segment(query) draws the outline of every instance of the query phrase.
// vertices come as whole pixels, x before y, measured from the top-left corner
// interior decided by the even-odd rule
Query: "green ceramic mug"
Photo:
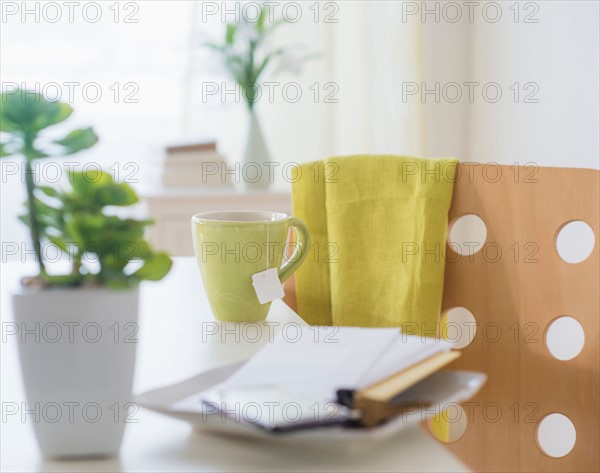
[[[254,289],[252,276],[270,268],[279,268],[278,273],[281,284],[290,277],[300,266],[308,254],[310,238],[306,225],[300,220],[281,213],[265,211],[212,211],[198,214],[192,217],[192,230],[195,252],[205,289],[215,318],[222,321],[235,322],[248,322],[265,320],[269,311],[270,303],[261,304]],[[294,227],[297,236],[296,243],[288,243],[287,236],[290,227]],[[284,254],[290,244],[295,247],[289,259],[282,264]]]

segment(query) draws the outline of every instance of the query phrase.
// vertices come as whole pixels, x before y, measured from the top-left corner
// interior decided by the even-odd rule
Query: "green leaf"
[[[13,153],[9,151],[8,150],[6,146],[9,143],[0,143],[0,158],[8,157],[12,155]]]
[[[40,113],[33,122],[33,126],[35,130],[41,130],[48,127],[62,122],[68,118],[72,114],[73,110],[69,104],[61,102],[53,102],[45,101],[46,105],[44,108],[43,113]]]
[[[12,122],[9,118],[4,115],[4,113],[0,113],[0,131],[9,133],[10,132],[16,132],[20,131],[20,129],[18,125]]]
[[[17,218],[26,225],[28,226],[30,225],[30,221],[29,216],[28,214],[22,214],[24,215],[19,215]]]
[[[122,277],[111,277],[103,279],[103,285],[108,288],[113,289],[126,289],[132,286],[130,279],[124,276]]]
[[[259,66],[253,73],[252,81],[255,82],[259,81],[260,76],[263,72],[272,59],[286,52],[282,49],[273,52],[266,56],[262,62]]]
[[[79,228],[79,223],[78,218],[74,217],[70,219],[64,221],[65,232],[71,242],[77,245],[81,249],[85,246],[86,242]]]
[[[234,23],[228,23],[226,27],[225,42],[228,46],[229,45],[233,44],[234,39],[237,27],[238,26]]]
[[[120,251],[120,246],[113,246],[104,249],[102,253],[101,264],[103,273],[107,274],[108,272],[122,276],[124,275],[123,270],[130,260],[132,253],[132,251],[126,252]]]
[[[70,182],[75,196],[89,203],[93,203],[95,198],[95,193],[99,188],[112,185],[114,181],[111,174],[101,171],[93,173],[86,172],[69,172],[69,182]]]
[[[49,186],[38,186],[37,189],[38,189],[46,195],[51,197],[60,198],[61,194],[55,189]]]
[[[91,240],[93,238],[95,243],[99,243],[98,241],[106,231],[104,227],[107,220],[107,217],[101,214],[81,214],[76,216],[79,230]]]
[[[59,229],[63,226],[63,214],[61,210],[49,205],[36,197],[35,201],[36,215],[36,221],[43,227],[50,226]]]
[[[63,154],[68,155],[73,154],[85,149],[89,148],[98,142],[98,137],[90,126],[89,128],[79,129],[70,132],[67,136],[60,140],[55,141],[55,143],[64,146]]]
[[[17,90],[12,92],[0,94],[0,131],[7,132],[20,132],[22,129],[22,118],[24,106],[24,97],[20,90]]]
[[[67,241],[62,238],[47,234],[46,236],[51,243],[52,243],[56,246],[62,251],[68,254],[69,250],[69,249],[67,245]]]
[[[222,53],[226,53],[227,49],[227,46],[217,44],[209,42],[207,42],[203,44],[203,46],[209,49],[212,49]]]
[[[257,22],[256,26],[258,33],[262,33],[264,29],[264,24],[268,11],[268,7],[264,5],[261,9]]]
[[[170,270],[172,265],[172,261],[168,254],[163,252],[159,252],[152,255],[145,260],[144,265],[132,274],[131,277],[139,281],[148,280],[156,281],[160,280],[167,275]]]
[[[152,256],[153,252],[148,243],[140,238],[138,241],[132,242],[128,244],[121,244],[119,248],[120,248],[122,257],[127,258],[127,262],[135,260],[146,259]]]
[[[69,104],[55,101],[49,101],[39,93],[31,91],[19,90],[19,89],[9,93],[0,94],[0,113],[1,131],[10,132],[21,132],[36,133],[48,127],[66,120],[71,114],[73,110]]]
[[[45,281],[54,286],[70,287],[79,285],[84,277],[82,274],[76,273],[72,273],[65,275],[53,275],[45,274],[41,276]]]
[[[110,205],[119,206],[127,206],[132,205],[140,201],[140,200],[135,191],[129,184],[122,183],[112,185],[103,187],[97,190],[95,194],[95,202],[101,206],[106,206]]]

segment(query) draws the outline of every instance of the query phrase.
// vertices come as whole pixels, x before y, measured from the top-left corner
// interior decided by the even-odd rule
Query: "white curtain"
[[[331,41],[332,53],[331,62],[335,77],[340,83],[340,102],[334,113],[335,130],[332,146],[336,153],[370,152],[381,153],[423,154],[423,112],[420,102],[414,100],[402,103],[402,84],[408,82],[422,82],[420,22],[402,23],[401,2],[350,2],[342,4],[338,29],[332,30]]]
[[[320,2],[318,22],[312,2],[302,2],[302,18],[295,23],[287,23],[280,27],[273,39],[274,47],[302,44],[309,53],[318,53],[318,57],[308,62],[299,76],[287,74],[265,76],[264,80],[279,82],[274,102],[270,103],[263,97],[256,107],[274,161],[285,163],[320,159],[330,155],[365,153],[390,153],[420,155],[425,153],[424,141],[423,108],[419,100],[402,101],[402,83],[422,81],[422,46],[420,22],[402,22],[401,2]],[[241,155],[244,142],[246,117],[243,104],[227,104],[225,108],[200,106],[199,91],[202,79],[196,75],[194,97],[189,101],[196,112],[188,132],[199,130],[216,137],[222,150],[231,162]],[[297,103],[283,97],[282,87],[295,81],[303,94]],[[198,23],[197,31],[215,29],[205,23]]]

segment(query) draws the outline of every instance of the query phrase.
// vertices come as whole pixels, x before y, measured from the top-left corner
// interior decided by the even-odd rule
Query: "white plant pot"
[[[138,332],[138,290],[85,289],[20,290],[12,296],[14,316],[18,329],[19,352],[27,402],[22,408],[22,419],[33,424],[38,443],[44,455],[50,457],[94,456],[114,455],[118,453],[126,423],[135,422],[135,407],[131,402],[131,397]]]

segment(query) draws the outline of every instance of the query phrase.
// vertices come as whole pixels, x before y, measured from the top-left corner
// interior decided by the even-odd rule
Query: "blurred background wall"
[[[599,168],[599,70],[599,2],[577,1],[495,2],[447,2],[340,1],[336,2],[281,2],[276,12],[286,11],[290,20],[271,38],[275,44],[302,44],[307,52],[318,53],[297,75],[272,73],[270,80],[277,82],[273,101],[263,99],[256,105],[273,159],[281,163],[319,159],[332,154],[393,153],[433,157],[452,156],[469,161]],[[16,85],[41,89],[48,95],[74,104],[74,122],[93,125],[102,139],[98,146],[76,157],[76,161],[98,163],[143,190],[158,186],[161,161],[166,144],[215,139],[230,163],[239,159],[245,136],[246,117],[243,103],[202,92],[208,81],[226,89],[226,77],[212,56],[199,46],[209,38],[222,38],[225,26],[221,13],[207,15],[207,5],[236,10],[237,2],[145,1],[110,3],[78,2],[71,19],[65,2],[3,2],[0,39],[2,89],[8,90]],[[2,160],[1,213],[1,242],[26,241],[25,227],[15,220],[24,199],[19,162]],[[49,163],[42,176],[51,182],[56,171]],[[280,177],[273,188],[288,189],[290,184]],[[284,85],[295,83],[287,95],[282,92]],[[299,100],[291,91],[302,91]]]

